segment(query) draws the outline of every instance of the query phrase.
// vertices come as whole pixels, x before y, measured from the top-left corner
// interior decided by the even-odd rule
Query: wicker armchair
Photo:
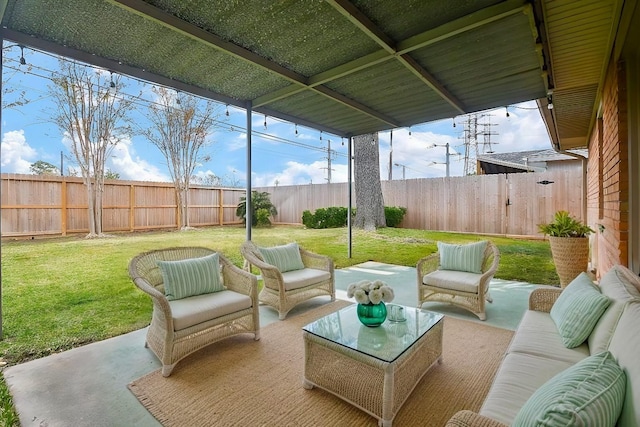
[[[146,337],[145,347],[150,347],[162,364],[162,374],[166,377],[170,375],[177,362],[194,352],[219,340],[241,333],[253,333],[256,341],[260,338],[258,293],[257,280],[255,276],[237,267],[219,253],[220,270],[223,284],[226,289],[222,291],[170,301],[165,295],[162,273],[156,261],[175,261],[199,258],[216,253],[214,250],[197,247],[182,247],[157,250],[140,254],[132,259],[129,264],[129,274],[135,285],[150,296],[153,302],[153,310],[151,322]]]
[[[441,302],[450,303],[470,311],[476,315],[480,320],[486,320],[485,307],[485,301],[492,302],[489,292],[489,284],[499,266],[500,254],[498,249],[492,242],[488,241],[485,249],[482,263],[481,274],[440,269],[440,254],[437,252],[419,260],[417,266],[418,309],[426,302]],[[455,281],[458,278],[464,281],[464,285]],[[438,280],[433,280],[435,274]]]
[[[299,250],[304,269],[282,273],[273,265],[266,263],[257,246],[251,241],[246,241],[241,247],[241,252],[249,266],[253,265],[260,270],[264,285],[259,295],[259,301],[278,310],[280,320],[284,320],[291,309],[302,302],[317,296],[327,295],[331,296],[331,301],[335,301],[335,291],[334,268],[333,260],[329,257],[313,253],[301,248]]]

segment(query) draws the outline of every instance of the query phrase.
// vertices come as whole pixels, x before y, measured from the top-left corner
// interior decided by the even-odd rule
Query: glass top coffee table
[[[420,380],[434,363],[441,362],[442,352],[443,315],[410,307],[404,307],[405,321],[393,322],[388,319],[379,327],[371,328],[361,325],[356,313],[356,303],[319,319],[302,328],[305,348],[305,362],[303,386],[308,389],[316,386],[332,393],[379,419],[379,426],[390,427],[395,416]]]

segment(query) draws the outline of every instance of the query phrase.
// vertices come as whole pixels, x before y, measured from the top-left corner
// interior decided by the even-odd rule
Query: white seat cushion
[[[178,331],[216,318],[246,309],[251,308],[251,297],[229,290],[225,290],[209,294],[206,294],[185,298],[178,300],[169,301],[174,322],[174,330]]]
[[[474,293],[478,294],[478,288],[481,276],[481,274],[449,270],[437,270],[428,274],[423,277],[423,283],[430,286],[462,292]]]
[[[526,354],[512,353],[506,355],[497,373],[487,396],[479,413],[511,426],[514,419],[522,407],[538,388],[559,373],[572,366],[572,363],[545,358]]]
[[[331,275],[328,271],[309,268],[303,268],[305,269],[289,271],[282,274],[285,290],[292,290],[306,287],[330,279]]]
[[[519,353],[535,355],[563,361],[570,363],[577,363],[590,355],[589,347],[584,343],[574,348],[569,349],[565,347],[558,332],[555,324],[548,313],[530,310],[527,310],[523,316],[517,331],[513,338],[509,348],[508,353]]]

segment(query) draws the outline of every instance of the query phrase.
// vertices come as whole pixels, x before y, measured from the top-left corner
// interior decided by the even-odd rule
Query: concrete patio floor
[[[155,418],[144,408],[126,387],[131,381],[162,367],[152,351],[144,347],[146,328],[140,330],[4,369],[4,376],[16,406],[22,426],[160,426]],[[379,278],[392,286],[395,294],[394,303],[415,307],[417,299],[415,268],[369,262],[344,269],[336,270],[336,298],[347,299],[345,290],[348,284],[358,280]],[[490,288],[495,302],[487,307],[487,324],[514,330],[526,307],[528,293],[537,286],[524,283],[493,280]],[[479,321],[473,314],[447,305],[427,303],[423,308],[474,321]],[[330,302],[328,297],[317,297],[295,307],[287,316],[292,316]],[[260,306],[261,328],[278,320],[277,312],[269,307]]]

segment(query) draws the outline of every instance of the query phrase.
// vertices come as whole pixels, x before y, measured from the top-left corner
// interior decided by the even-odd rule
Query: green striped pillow
[[[521,427],[562,426],[614,426],[620,414],[625,396],[626,378],[624,371],[619,367],[611,353],[607,351],[586,358],[552,378],[540,387],[527,401],[516,416],[512,425]]]
[[[487,245],[487,241],[463,245],[455,244],[449,244],[441,242],[437,242],[438,251],[440,255],[440,269],[447,270],[461,271],[482,274],[482,264],[484,257],[484,253]]]
[[[583,272],[574,279],[562,292],[550,310],[550,315],[557,328],[565,347],[572,348],[579,346],[588,338],[599,319],[611,302],[609,298],[601,293],[598,287],[592,282],[587,273]]]
[[[300,255],[299,246],[297,243],[290,243],[290,244],[268,248],[258,248],[265,262],[277,267],[280,272],[283,273],[288,271],[299,270],[305,268]]]
[[[224,289],[220,279],[219,258],[219,254],[215,253],[204,257],[173,261],[156,261],[162,273],[165,294],[168,300],[175,300],[197,295],[216,292]]]

